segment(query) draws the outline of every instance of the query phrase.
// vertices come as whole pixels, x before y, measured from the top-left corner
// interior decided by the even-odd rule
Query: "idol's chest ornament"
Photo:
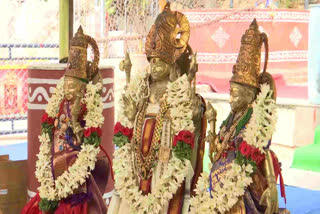
[[[216,152],[213,160],[214,162],[218,160],[221,156],[221,154],[227,150],[229,150],[228,149],[230,145],[230,140],[235,137],[235,131],[237,126],[244,115],[248,112],[248,108],[245,109],[240,112],[239,111],[238,117],[233,121],[231,126],[230,127],[226,127],[226,125],[223,126],[220,132],[215,140],[216,148]]]
[[[138,113],[136,119],[132,142],[132,149],[134,153],[135,170],[139,178],[146,180],[152,175],[152,168],[154,167],[155,163],[158,159],[158,153],[160,146],[159,142],[162,134],[162,130],[164,117],[168,109],[167,97],[165,94],[161,100],[159,113],[155,116],[155,124],[153,132],[152,137],[150,148],[147,154],[148,155],[144,155],[141,148],[143,147],[142,142],[143,137],[142,135],[143,133],[147,104],[146,102],[143,103],[141,109]]]

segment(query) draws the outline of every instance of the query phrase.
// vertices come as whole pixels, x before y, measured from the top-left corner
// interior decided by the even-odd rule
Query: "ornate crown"
[[[189,22],[185,16],[181,13],[176,11],[171,11],[170,7],[170,3],[167,3],[163,11],[157,17],[154,24],[151,28],[147,36],[146,41],[145,48],[148,61],[152,58],[159,58],[167,63],[172,64],[180,57],[187,47],[189,39],[190,33],[190,29]],[[180,34],[179,38],[176,37]]]
[[[100,56],[98,47],[96,42],[93,38],[89,36],[84,34],[81,25],[77,32],[70,42],[70,49],[69,53],[67,69],[64,76],[75,78],[84,82],[88,82],[95,76],[98,71],[98,65]],[[94,53],[94,59],[91,66],[88,68],[87,55],[87,50],[89,43],[92,48]]]
[[[233,75],[230,81],[233,82],[251,86],[256,88],[260,88],[259,80],[261,59],[261,48],[263,42],[265,45],[265,55],[266,53],[264,68],[264,73],[266,70],[268,58],[268,45],[267,34],[259,32],[258,25],[256,19],[254,19],[249,28],[241,38],[241,45],[239,54],[236,63],[233,67]]]
[[[72,38],[70,42],[70,46],[75,46],[85,48],[87,49],[88,48],[88,44],[87,37],[83,32],[83,30],[81,26],[80,26],[77,31],[73,38]]]

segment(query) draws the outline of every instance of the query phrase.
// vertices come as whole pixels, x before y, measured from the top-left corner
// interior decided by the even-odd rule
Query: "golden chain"
[[[144,118],[146,110],[146,103],[144,103],[142,108],[137,118],[135,132],[134,130],[133,148],[135,159],[135,169],[138,175],[142,179],[146,179],[150,178],[152,174],[152,170],[151,170],[154,166],[155,161],[157,160],[157,156],[160,145],[159,141],[161,137],[162,132],[163,120],[165,114],[169,106],[167,102],[166,95],[163,100],[160,104],[160,112],[157,114],[155,127],[152,138],[151,145],[148,153],[146,157],[144,157],[141,150],[142,144],[142,132],[144,123]]]

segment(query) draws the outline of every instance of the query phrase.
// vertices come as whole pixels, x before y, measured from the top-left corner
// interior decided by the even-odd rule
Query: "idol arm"
[[[276,179],[274,171],[273,162],[271,151],[267,148],[265,158],[263,165],[264,174],[265,174],[268,185],[268,187],[264,192],[260,200],[260,205],[264,205],[267,206],[267,211],[266,209],[265,214],[269,214],[278,213],[279,204],[278,203],[278,196],[277,192]]]
[[[213,162],[213,154],[216,150],[216,145],[215,141],[217,136],[216,133],[216,121],[217,113],[216,111],[211,104],[211,103],[208,102],[207,107],[206,113],[205,113],[209,124],[210,126],[206,139],[209,143],[209,157],[211,161],[212,164]]]

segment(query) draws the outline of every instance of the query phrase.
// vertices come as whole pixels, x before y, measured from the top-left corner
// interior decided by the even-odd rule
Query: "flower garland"
[[[167,88],[168,97],[167,99],[170,104],[170,114],[172,121],[172,128],[174,133],[173,146],[173,151],[178,158],[182,159],[186,159],[190,160],[193,147],[194,147],[194,135],[193,133],[195,129],[192,118],[193,114],[191,105],[191,88],[186,74],[185,74],[173,82],[169,82]]]
[[[132,157],[132,152],[130,142],[133,130],[133,124],[124,116],[124,112],[119,113],[120,118],[115,127],[113,141],[119,148],[114,155],[115,158],[113,167],[115,172],[115,186],[119,193],[121,198],[125,198],[130,206],[131,212],[136,213],[159,213],[169,202],[173,195],[181,185],[184,179],[193,169],[190,161],[191,155],[191,151],[194,145],[194,127],[192,119],[192,112],[190,100],[191,94],[190,84],[185,74],[173,82],[169,82],[167,86],[167,101],[169,104],[169,110],[172,121],[172,128],[174,132],[173,154],[168,163],[167,169],[156,186],[152,188],[152,193],[144,196],[139,189],[133,168],[133,160],[127,157]],[[147,74],[142,74],[132,81],[126,90],[126,94],[132,98],[137,104],[144,97],[142,88],[147,86]]]
[[[246,127],[246,132],[244,133],[244,137],[249,145],[253,146],[259,149],[262,154],[265,154],[265,148],[267,148],[272,135],[275,130],[277,121],[277,114],[276,109],[277,107],[275,101],[272,97],[273,93],[268,84],[261,84],[261,91],[257,97],[255,102],[253,104],[253,109],[252,118],[249,122]]]
[[[173,195],[181,185],[187,175],[192,168],[191,164],[189,160],[181,160],[174,156],[169,160],[167,168],[160,180],[158,184],[152,189],[152,193],[147,195],[143,195],[137,184],[136,178],[134,177],[133,166],[133,161],[129,158],[132,153],[131,146],[130,144],[126,144],[120,148],[115,151],[114,156],[115,158],[113,162],[114,163],[113,168],[115,172],[115,187],[118,191],[120,197],[125,199],[128,203],[130,207],[130,213],[143,214],[158,214],[169,202],[173,197]]]
[[[199,179],[197,185],[196,192],[197,196],[192,198],[191,199],[191,207],[190,214],[222,214],[231,209],[237,202],[239,197],[243,195],[246,187],[252,183],[252,178],[247,174],[252,174],[253,170],[251,165],[245,165],[241,166],[235,163],[232,164],[232,169],[227,171],[225,175],[221,179],[220,181],[224,186],[216,185],[214,191],[211,191],[211,196],[207,190],[209,186],[209,176],[207,173],[203,173]]]
[[[145,71],[141,72],[138,72],[136,76],[132,78],[128,86],[125,91],[125,94],[131,98],[137,104],[144,96],[144,91],[148,86],[147,81],[148,75],[149,74]],[[133,124],[125,115],[124,111],[122,110],[126,108],[123,99],[120,99],[119,104],[119,112],[117,112],[118,118],[118,120],[124,127],[133,128]]]
[[[116,146],[120,148],[124,145],[128,143],[129,143],[132,138],[133,134],[133,128],[129,128],[122,126],[120,122],[117,122],[114,128],[114,131],[113,142]]]
[[[86,93],[82,101],[87,107],[88,111],[84,118],[86,122],[84,143],[81,145],[81,149],[75,162],[71,167],[55,180],[54,181],[51,169],[52,147],[52,133],[53,123],[51,122],[56,116],[59,105],[62,101],[64,97],[63,85],[64,83],[64,77],[58,84],[53,95],[50,100],[46,109],[45,116],[42,117],[42,126],[43,128],[39,137],[40,145],[38,156],[38,160],[36,163],[36,176],[41,186],[38,188],[41,201],[50,201],[55,202],[67,197],[72,194],[75,189],[85,183],[86,179],[90,175],[90,171],[94,169],[96,160],[96,156],[100,150],[98,146],[100,143],[100,137],[102,134],[101,127],[105,118],[102,116],[103,106],[100,94],[98,92],[102,87],[100,83],[94,85],[90,82],[86,88]]]
[[[252,116],[244,132],[244,140],[240,143],[238,151],[236,151],[236,158],[232,163],[232,169],[226,172],[226,173],[219,181],[224,185],[215,185],[214,190],[207,191],[209,186],[209,176],[207,173],[203,173],[199,179],[196,190],[196,196],[191,199],[191,208],[190,213],[193,214],[201,213],[208,214],[220,213],[222,214],[230,210],[238,201],[238,197],[243,195],[246,189],[252,182],[251,174],[254,173],[256,165],[260,165],[265,158],[264,151],[262,152],[267,145],[275,129],[276,119],[271,116],[275,116],[276,105],[274,101],[271,97],[272,93],[269,86],[264,83],[261,87],[261,91],[253,104],[253,111]],[[269,136],[269,138],[259,136],[262,132],[265,136]]]

